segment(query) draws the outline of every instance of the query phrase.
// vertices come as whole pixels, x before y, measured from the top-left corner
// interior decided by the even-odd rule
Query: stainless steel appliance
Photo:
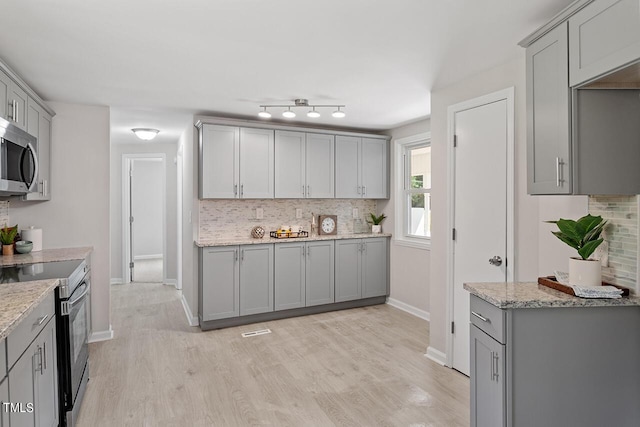
[[[89,323],[90,268],[84,260],[67,261],[32,264],[0,268],[0,282],[15,282],[58,278],[61,284],[55,289],[56,309],[57,351],[59,382],[60,427],[75,425],[88,380],[89,371],[88,364],[88,347]]]
[[[37,146],[37,139],[7,120],[0,118],[0,195],[22,195],[36,190],[38,173]]]

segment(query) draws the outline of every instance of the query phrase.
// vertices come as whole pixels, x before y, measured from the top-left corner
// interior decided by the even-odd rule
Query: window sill
[[[395,245],[430,251],[431,247],[430,240],[426,241],[420,241],[411,239],[401,239],[397,238],[392,240]]]

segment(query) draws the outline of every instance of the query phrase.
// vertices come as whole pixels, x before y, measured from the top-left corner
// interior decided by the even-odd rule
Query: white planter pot
[[[372,233],[373,233],[377,234],[382,232],[382,228],[381,225],[372,225]]]
[[[569,281],[571,285],[594,286],[602,286],[601,263],[599,260],[585,260],[571,257],[569,261]]]

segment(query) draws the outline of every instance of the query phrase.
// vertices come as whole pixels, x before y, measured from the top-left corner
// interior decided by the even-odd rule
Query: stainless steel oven
[[[0,195],[19,195],[28,193],[35,190],[38,174],[37,147],[37,139],[7,120],[0,118]]]

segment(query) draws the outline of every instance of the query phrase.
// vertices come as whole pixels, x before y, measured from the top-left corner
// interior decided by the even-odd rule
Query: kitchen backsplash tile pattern
[[[262,225],[268,233],[284,225],[293,226],[302,226],[303,230],[310,231],[311,219],[311,214],[320,215],[320,214],[337,215],[338,229],[338,234],[353,233],[354,229],[353,209],[357,207],[359,215],[362,220],[371,212],[377,212],[376,200],[338,199],[288,199],[266,200],[200,200],[199,205],[200,218],[199,229],[199,235],[200,239],[244,238],[249,237],[253,226]],[[263,219],[256,219],[256,211],[259,207],[263,209]],[[296,209],[302,209],[302,219],[296,219]]]
[[[605,230],[605,239],[608,244],[608,267],[603,267],[603,277],[613,283],[635,289],[637,280],[638,238],[638,205],[637,196],[589,196],[589,213],[602,216],[610,222]]]
[[[9,224],[10,219],[9,216],[9,201],[0,201],[0,226],[4,226],[7,225],[11,226],[16,224]]]

